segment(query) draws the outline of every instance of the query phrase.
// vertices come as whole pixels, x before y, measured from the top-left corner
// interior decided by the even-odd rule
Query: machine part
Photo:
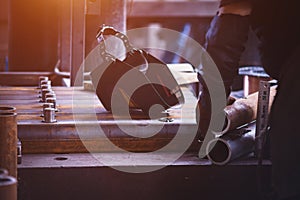
[[[55,109],[53,108],[45,108],[44,111],[44,118],[43,122],[48,123],[53,123],[58,121],[55,119]]]
[[[44,117],[45,115],[45,109],[48,108],[53,108],[54,107],[53,103],[49,103],[49,101],[47,104],[47,102],[43,104],[43,108],[42,112],[43,112],[41,115],[41,117]]]
[[[41,88],[41,84],[42,86],[41,82],[45,80],[46,80],[46,81],[50,79],[46,76],[41,76],[39,77],[38,88]]]
[[[229,132],[225,134],[220,137],[214,139],[209,142],[206,150],[208,159],[213,163],[217,165],[224,165],[235,159],[253,152],[255,144],[255,122],[239,129]]]
[[[8,171],[6,169],[2,168],[0,168],[0,177],[3,176],[7,176],[8,175]]]
[[[17,145],[17,164],[21,164],[22,162],[22,145],[20,140],[18,138]]]
[[[262,158],[262,156],[263,146],[265,142],[265,135],[267,131],[268,125],[268,110],[269,106],[270,90],[270,83],[267,81],[260,81],[259,86],[258,100],[257,111],[256,130],[255,137],[256,141],[255,146],[255,154],[259,160],[260,162]]]
[[[216,135],[222,135],[226,133],[231,130],[233,130],[239,127],[249,123],[255,120],[257,115],[257,110],[258,92],[257,92],[245,97],[247,98],[238,99],[231,105],[225,107],[224,111],[226,116],[226,125],[222,131],[220,132],[215,132]],[[269,112],[276,93],[276,86],[272,86],[271,88],[269,102],[270,102],[268,110]]]
[[[54,110],[55,108],[55,111],[58,111],[56,102],[56,98],[46,98],[46,103],[52,103],[53,105]]]
[[[1,132],[0,137],[0,167],[3,168],[7,169],[10,175],[16,177],[17,177],[17,150],[16,146],[17,142],[17,115],[16,113],[11,111],[11,110],[15,110],[10,107],[0,107],[1,112],[0,113],[0,127]],[[6,111],[8,112],[3,112]]]
[[[40,89],[42,89],[38,92],[41,93],[42,93],[42,90],[45,89],[51,89],[51,85],[46,84],[42,84]],[[39,97],[42,98],[42,96]]]
[[[9,176],[0,176],[0,199],[3,200],[17,200],[17,182],[16,178]]]
[[[41,83],[41,85],[49,85],[51,88],[51,80],[42,80]]]
[[[56,94],[52,91],[51,93],[47,93],[46,95],[46,99],[49,98],[56,98]]]
[[[43,110],[46,108],[53,108],[54,104],[53,106],[53,103],[47,102],[45,103],[43,103]]]
[[[41,102],[46,102],[46,95],[47,93],[51,93],[53,91],[50,89],[42,89],[42,95]]]

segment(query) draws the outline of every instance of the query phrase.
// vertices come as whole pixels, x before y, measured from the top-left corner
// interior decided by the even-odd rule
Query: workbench
[[[104,109],[94,92],[85,90],[81,87],[52,87],[57,96],[58,111],[56,115],[57,123],[44,123],[41,116],[42,104],[39,100],[39,90],[35,87],[0,87],[0,105],[10,105],[16,107],[18,115],[18,136],[22,143],[23,150],[22,163],[18,167],[19,189],[18,193],[19,199],[25,200],[46,199],[86,199],[90,200],[97,199],[221,199],[258,199],[258,193],[256,183],[257,161],[252,158],[236,161],[224,166],[214,166],[206,159],[199,159],[194,149],[183,154],[170,164],[168,158],[178,156],[175,148],[166,153],[156,152],[172,141],[176,135],[179,127],[183,128],[186,137],[192,136],[190,131],[197,127],[194,114],[196,99],[191,90],[184,86],[182,88],[187,106],[175,107],[169,110],[168,118],[173,120],[147,119],[138,111],[132,112],[133,119],[123,118],[115,119],[112,114]],[[78,133],[76,125],[89,126],[95,124],[95,119],[106,135],[99,136],[96,132],[88,132],[83,139]],[[120,124],[131,131],[142,136],[149,136],[156,126],[162,127],[153,137],[134,137],[127,134],[118,127]],[[269,161],[264,161],[262,171],[267,185],[269,180],[271,164]],[[129,173],[117,169],[133,169],[137,172],[141,169],[150,168],[158,169],[145,173]],[[109,164],[101,162],[94,156],[98,154],[110,160]],[[119,152],[112,148],[110,142],[122,149],[127,152]],[[77,104],[77,110],[72,105],[81,101],[83,104]],[[92,109],[95,114],[91,118],[89,114]],[[148,157],[147,152],[155,152]]]
[[[8,105],[16,107],[18,124],[18,136],[22,143],[22,150],[24,154],[41,153],[83,153],[87,151],[82,142],[90,146],[89,151],[98,151],[105,152],[113,150],[107,138],[119,147],[129,151],[142,152],[152,151],[161,148],[172,140],[178,131],[179,126],[186,129],[186,137],[190,134],[190,130],[196,128],[195,112],[196,100],[191,91],[184,87],[183,90],[186,96],[185,101],[190,106],[184,106],[185,112],[182,106],[169,110],[171,121],[163,122],[162,119],[145,119],[145,115],[139,111],[134,111],[131,115],[131,120],[127,117],[118,116],[118,119],[109,112],[105,110],[95,93],[91,91],[87,91],[82,87],[52,87],[57,97],[58,112],[56,114],[56,123],[46,123],[42,122],[42,104],[40,101],[38,89],[34,87],[0,87],[0,105]],[[124,128],[131,133],[139,135],[139,137],[132,137],[124,132]],[[82,134],[78,134],[78,129],[91,129]],[[103,134],[98,133],[97,126],[101,127]],[[146,136],[153,134],[153,130],[155,134],[151,137]]]
[[[18,115],[18,132],[19,138],[22,142],[23,151],[22,162],[18,167],[19,184],[18,191],[19,199],[25,200],[46,199],[87,199],[91,200],[98,199],[225,199],[257,199],[258,195],[256,175],[257,171],[257,160],[250,158],[236,161],[224,166],[214,166],[206,159],[199,159],[196,152],[186,152],[177,159],[170,163],[168,159],[178,152],[154,153],[154,157],[148,156],[147,152],[158,150],[171,141],[175,136],[179,126],[185,127],[185,135],[192,134],[188,131],[196,126],[193,103],[196,99],[190,89],[183,86],[182,90],[185,95],[185,103],[191,105],[186,107],[177,107],[170,109],[169,114],[173,121],[163,122],[158,119],[144,119],[140,112],[134,113],[134,119],[119,119],[122,125],[129,127],[134,124],[138,127],[130,130],[147,135],[151,129],[147,128],[150,123],[155,126],[163,125],[160,131],[154,136],[147,138],[135,138],[126,134],[119,129],[110,112],[105,110],[93,92],[85,90],[81,87],[72,88],[62,87],[52,87],[57,95],[58,111],[56,115],[57,123],[43,123],[40,116],[42,103],[39,102],[39,90],[35,87],[0,87],[0,105],[8,104],[16,107]],[[94,109],[98,122],[107,133],[106,137],[116,145],[130,152],[116,152],[104,138],[99,137],[95,134],[89,133],[83,141],[78,134],[75,124],[80,122],[84,125],[89,125],[88,109]],[[72,105],[74,94],[83,102],[85,98],[93,99],[93,104],[89,99],[88,103],[80,104],[74,120],[74,112]],[[270,175],[271,162],[265,160],[262,168],[264,179],[268,182]],[[141,173],[129,173],[123,171],[118,167],[131,169],[138,171],[137,169],[153,168],[158,170]],[[99,162],[95,153],[110,160],[109,164]],[[86,144],[94,150],[93,154],[87,153]],[[187,109],[187,114],[183,114],[182,108]]]

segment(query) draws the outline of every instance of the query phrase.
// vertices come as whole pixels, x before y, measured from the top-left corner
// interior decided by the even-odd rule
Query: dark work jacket
[[[298,9],[299,0],[256,0],[253,1],[252,24],[261,42],[260,47],[260,51],[263,65],[267,72],[274,78],[279,79],[284,72],[285,71],[281,69],[287,59],[300,43],[300,25]]]
[[[258,35],[261,42],[260,51],[262,58],[263,65],[268,73],[275,79],[279,79],[281,71],[281,68],[288,57],[295,49],[299,45],[300,37],[300,25],[299,20],[300,16],[298,10],[299,0],[284,0],[286,1],[278,0],[221,0],[220,6],[223,6],[232,3],[243,1],[251,1],[253,4],[253,11],[251,16],[252,20],[252,26]]]

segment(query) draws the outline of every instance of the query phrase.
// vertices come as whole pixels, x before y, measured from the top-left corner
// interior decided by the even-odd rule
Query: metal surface
[[[255,123],[252,123],[245,127],[227,133],[218,138],[216,138],[210,141],[207,146],[207,155],[210,161],[215,164],[218,165],[224,165],[242,156],[248,155],[250,153],[254,151],[255,141]]]
[[[0,199],[3,200],[17,200],[17,180],[14,178],[10,176],[0,176]]]
[[[22,145],[23,154],[32,153],[70,153],[87,152],[77,132],[76,125],[81,125],[87,128],[96,123],[101,127],[109,139],[109,141],[103,136],[99,136],[98,130],[85,133],[85,142],[92,146],[95,151],[112,151],[111,142],[123,149],[136,152],[145,152],[160,149],[171,141],[178,131],[179,126],[186,131],[187,137],[190,132],[191,128],[196,127],[196,122],[193,114],[194,110],[192,100],[196,105],[196,99],[188,88],[181,88],[186,98],[188,105],[185,110],[186,114],[182,116],[183,110],[179,107],[170,110],[170,118],[175,120],[171,122],[162,122],[157,119],[150,120],[145,118],[144,113],[137,111],[132,112],[130,117],[124,117],[117,120],[113,117],[112,113],[106,111],[94,92],[84,90],[80,87],[51,87],[57,96],[57,102],[60,111],[56,113],[56,123],[42,123],[41,113],[43,104],[38,101],[37,95],[38,89],[35,87],[0,87],[0,104],[5,104],[10,103],[16,107],[18,112],[18,132]],[[131,134],[143,134],[147,135],[156,133],[155,136],[148,138],[138,138],[130,136],[120,129],[119,124],[121,123]],[[77,121],[74,121],[74,115],[73,106],[76,106]],[[87,114],[91,109],[95,111],[95,116]],[[81,105],[74,105],[73,97],[75,99]],[[158,132],[157,127],[162,127]]]
[[[258,158],[259,162],[260,162],[262,158],[262,154],[263,146],[265,142],[265,139],[268,126],[268,118],[269,114],[268,110],[269,108],[270,88],[270,83],[267,81],[261,81],[259,85],[258,105],[257,110],[256,130],[256,135],[255,133],[256,140],[255,149],[255,153]]]
[[[1,112],[0,113],[0,128],[1,132],[0,137],[0,167],[8,169],[10,175],[17,177],[17,115],[15,112],[11,112],[11,107],[0,107]],[[9,112],[5,112],[3,111],[8,111]]]

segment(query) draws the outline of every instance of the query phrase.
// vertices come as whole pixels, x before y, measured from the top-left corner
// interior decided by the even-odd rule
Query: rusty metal
[[[16,178],[9,176],[0,176],[0,199],[3,200],[17,200],[17,182]]]
[[[228,132],[220,137],[214,139],[209,142],[206,150],[208,159],[213,163],[217,165],[224,165],[235,159],[245,156],[254,151],[255,143],[255,123],[251,123],[251,124],[236,130]]]
[[[31,86],[36,87],[38,83],[39,79],[39,78],[41,75],[50,76],[54,73],[50,72],[25,72],[21,71],[23,72],[0,72],[0,85],[3,86]]]
[[[226,107],[225,107],[224,111],[226,116],[226,125],[224,129],[220,132],[216,132],[217,135],[222,135],[231,130],[237,129],[236,128],[249,123],[255,120],[257,115],[258,92],[256,92],[244,98],[238,99],[233,103],[233,104]],[[276,93],[276,86],[272,86],[271,89],[269,103],[270,101],[269,108],[269,112]]]
[[[11,106],[8,106],[4,107],[0,107],[0,114],[3,113],[14,113],[16,112],[16,108]],[[17,147],[17,153],[18,157],[17,155],[18,159],[16,160],[18,160],[18,164],[22,163],[21,162],[21,143],[19,139],[18,138]],[[0,176],[2,171],[3,170],[5,169],[0,169]]]
[[[58,121],[55,119],[55,109],[53,108],[45,108],[44,111],[44,117],[43,122],[48,123],[53,123]]]
[[[11,110],[15,110],[10,107],[0,107],[1,112],[0,113],[0,128],[1,132],[0,137],[0,167],[8,169],[10,175],[17,177],[17,147],[16,149],[17,141],[17,115],[15,112],[11,112]]]

